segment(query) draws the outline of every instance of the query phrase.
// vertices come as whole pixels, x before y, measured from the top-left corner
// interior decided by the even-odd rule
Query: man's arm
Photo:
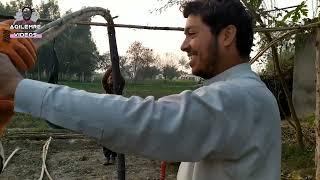
[[[18,86],[15,95],[15,108],[16,112],[30,113],[34,116],[44,118],[56,125],[79,132],[95,138],[106,147],[110,148],[118,152],[126,152],[133,153],[156,159],[176,161],[197,161],[218,154],[228,154],[227,150],[232,145],[242,144],[241,137],[245,139],[250,135],[253,126],[253,122],[238,121],[249,119],[245,113],[240,113],[237,109],[239,104],[246,109],[247,103],[241,102],[241,98],[235,98],[227,92],[218,88],[206,89],[198,90],[198,94],[189,90],[177,95],[173,95],[162,98],[157,101],[152,97],[148,97],[144,99],[135,96],[128,98],[116,95],[106,95],[90,93],[66,87],[49,84],[31,80],[23,80]],[[236,112],[228,112],[227,109]],[[253,115],[249,113],[248,116]]]

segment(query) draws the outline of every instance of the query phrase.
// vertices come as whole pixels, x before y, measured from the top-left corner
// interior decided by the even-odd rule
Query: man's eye
[[[190,32],[189,31],[188,36],[193,36],[197,33],[191,32]]]

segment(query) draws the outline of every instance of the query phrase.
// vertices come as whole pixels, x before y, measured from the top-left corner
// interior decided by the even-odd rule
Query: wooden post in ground
[[[315,116],[315,120],[316,142],[315,158],[316,168],[316,180],[320,180],[320,28],[318,28],[316,32],[316,58],[315,62],[316,74],[316,105]]]
[[[118,53],[117,46],[115,31],[113,19],[111,15],[107,17],[107,21],[110,26],[108,26],[108,35],[109,39],[110,53],[112,65],[112,72],[113,88],[113,92],[118,95],[122,95],[121,80],[121,75],[119,63],[119,57]],[[126,172],[125,163],[125,155],[120,153],[121,154],[118,154],[117,168],[118,172],[118,180],[125,180],[125,170]]]

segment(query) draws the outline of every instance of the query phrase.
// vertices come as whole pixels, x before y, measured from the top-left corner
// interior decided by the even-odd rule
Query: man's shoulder
[[[214,82],[206,86],[203,87],[205,87],[217,89],[223,89],[238,90],[243,89],[262,88],[267,88],[263,82],[261,81],[259,77],[251,76],[241,76],[243,77],[231,78],[233,79],[228,79],[221,81]]]
[[[198,94],[207,94],[218,93],[226,97],[228,96],[232,98],[238,97],[240,98],[244,98],[250,96],[255,98],[257,97],[268,98],[266,97],[272,98],[273,96],[272,94],[266,86],[260,79],[259,77],[249,76],[246,77],[242,77],[229,79],[221,81],[214,82],[208,85],[202,87],[196,90],[197,95]]]

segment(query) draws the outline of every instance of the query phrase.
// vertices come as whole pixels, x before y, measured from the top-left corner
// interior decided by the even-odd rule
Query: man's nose
[[[185,52],[189,51],[187,50],[190,49],[189,46],[189,42],[186,38],[181,45],[180,49]]]

